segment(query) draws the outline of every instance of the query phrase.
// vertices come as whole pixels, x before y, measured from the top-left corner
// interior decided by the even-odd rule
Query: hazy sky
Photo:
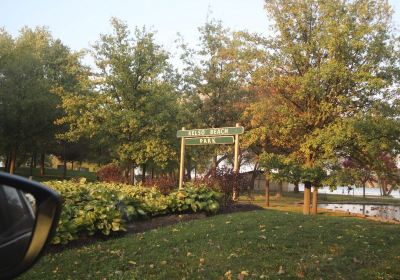
[[[39,25],[46,25],[52,33],[54,37],[58,38],[74,50],[90,47],[99,37],[99,33],[107,33],[111,31],[109,19],[114,16],[126,21],[130,28],[146,25],[157,31],[157,41],[162,44],[169,51],[174,53],[174,42],[177,32],[181,33],[187,42],[195,44],[199,35],[196,29],[205,23],[208,16],[222,21],[226,27],[233,29],[243,29],[264,34],[268,34],[268,19],[263,8],[264,0],[129,0],[48,0],[0,0],[0,27],[4,27],[7,31],[16,37],[20,28],[26,25],[32,27]],[[396,24],[400,26],[400,0],[389,0],[394,7],[395,12],[394,19]]]

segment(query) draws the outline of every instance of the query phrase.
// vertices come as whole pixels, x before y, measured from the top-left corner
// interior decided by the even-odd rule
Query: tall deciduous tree
[[[76,69],[80,69],[79,54],[74,54],[58,40],[55,40],[47,29],[39,27],[35,29],[23,28],[17,38],[13,38],[3,30],[0,31],[0,135],[3,148],[8,157],[8,171],[14,173],[17,154],[40,154],[44,154],[54,142],[57,128],[53,122],[61,115],[62,111],[59,107],[60,99],[56,92],[68,90],[75,85]]]
[[[368,109],[375,99],[391,97],[395,90],[393,86],[398,79],[398,60],[395,52],[397,44],[392,35],[391,10],[390,5],[384,0],[374,1],[370,0],[350,1],[326,1],[310,0],[306,1],[284,0],[267,0],[265,7],[274,24],[276,34],[270,40],[269,62],[257,78],[261,96],[260,100],[249,109],[254,129],[266,134],[265,139],[273,146],[288,156],[297,159],[307,168],[316,168],[324,165],[319,162],[325,143],[313,141],[328,130],[330,126],[345,119],[350,118]],[[312,182],[306,181],[305,198]],[[318,188],[314,188],[316,196]]]
[[[136,28],[132,38],[126,24],[114,17],[111,21],[113,28],[113,34],[101,35],[100,39],[93,47],[93,54],[99,71],[96,75],[95,85],[92,89],[76,95],[72,94],[63,100],[64,108],[68,113],[66,117],[59,122],[69,123],[71,129],[67,135],[72,138],[101,136],[104,145],[112,145],[117,158],[128,166],[130,174],[130,181],[133,182],[133,169],[137,166],[142,166],[150,162],[163,166],[176,154],[176,139],[175,134],[178,127],[174,119],[180,106],[177,102],[177,95],[174,84],[174,71],[168,61],[169,55],[154,40],[154,33],[146,30]],[[77,112],[81,113],[78,118]]]
[[[257,54],[262,53],[258,48],[260,39],[257,35],[249,34],[245,32],[234,32],[223,27],[221,22],[210,21],[200,28],[200,41],[198,49],[190,49],[187,45],[182,44],[184,52],[182,56],[184,64],[182,77],[183,81],[183,89],[187,96],[186,101],[192,109],[192,116],[186,126],[190,129],[194,126],[203,127],[217,127],[234,126],[240,120],[243,110],[252,99],[253,95],[251,87],[251,76],[258,66]],[[208,153],[203,153],[213,155],[213,160],[211,172],[216,169],[219,163],[228,158],[229,147],[207,147]]]

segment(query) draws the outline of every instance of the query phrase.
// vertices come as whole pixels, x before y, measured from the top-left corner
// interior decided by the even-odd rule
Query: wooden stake
[[[318,207],[318,188],[314,187],[312,201],[312,212],[310,212],[314,215],[316,215],[318,210],[317,211]]]
[[[185,139],[183,136],[181,139],[181,147],[180,160],[180,164],[179,181],[179,189],[182,189],[183,187],[184,170],[184,166],[185,150]],[[185,127],[182,127],[182,130],[185,130]]]

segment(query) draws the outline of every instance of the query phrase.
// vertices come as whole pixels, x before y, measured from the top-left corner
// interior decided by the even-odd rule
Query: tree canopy
[[[297,187],[302,181],[308,190],[313,186],[315,191],[314,206],[318,187],[325,185],[354,184],[365,186],[367,182],[379,185],[384,194],[389,194],[399,183],[398,163],[400,151],[400,100],[399,96],[400,56],[399,36],[392,23],[392,9],[386,0],[328,0],[265,0],[265,10],[272,24],[272,33],[268,38],[245,31],[230,30],[215,20],[210,20],[200,27],[198,46],[191,46],[178,39],[177,51],[181,57],[172,56],[156,39],[156,32],[145,27],[130,29],[125,22],[115,18],[111,19],[112,31],[108,34],[102,34],[87,53],[94,59],[95,67],[84,66],[81,61],[83,52],[73,52],[45,28],[23,28],[16,39],[4,30],[0,30],[0,156],[9,171],[13,171],[17,161],[23,162],[37,154],[51,153],[63,159],[76,158],[102,163],[119,162],[132,183],[135,168],[140,166],[145,174],[148,167],[160,171],[174,174],[177,170],[178,129],[233,126],[239,122],[247,128],[242,143],[242,159],[264,169],[272,180],[293,182]],[[204,173],[209,173],[223,160],[230,160],[231,148],[224,146],[192,148],[187,157],[189,178],[194,166]]]

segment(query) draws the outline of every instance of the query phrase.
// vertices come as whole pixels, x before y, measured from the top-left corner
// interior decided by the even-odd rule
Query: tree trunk
[[[32,178],[33,174],[33,168],[34,160],[34,156],[32,153],[31,157],[30,168],[30,175]]]
[[[154,177],[154,166],[152,166],[151,171],[151,178],[153,181]]]
[[[265,206],[268,207],[270,206],[270,196],[269,192],[270,186],[269,176],[267,172],[265,172],[265,178],[266,182],[265,187]]]
[[[130,173],[129,167],[125,167],[123,172],[123,176],[126,184],[127,183],[129,182],[129,171]]]
[[[10,170],[10,164],[11,154],[9,151],[6,156],[5,167],[4,171],[7,172],[11,171]]]
[[[276,197],[277,200],[280,200],[283,195],[283,182],[281,179],[278,183],[278,189],[275,197]]]
[[[256,164],[254,166],[251,178],[250,184],[248,188],[248,196],[251,197],[252,197],[252,194],[254,190],[255,181],[258,174],[257,173],[259,164],[257,161]]]
[[[304,197],[303,214],[305,215],[309,215],[310,213],[310,200],[311,186],[311,182],[307,181],[304,184]]]
[[[214,155],[212,159],[213,160],[212,165],[211,175],[213,176],[217,175],[216,174],[218,164],[217,159],[217,155]]]
[[[192,168],[191,163],[192,161],[190,156],[188,156],[186,161],[187,171],[186,178],[187,176],[187,181],[191,181],[191,172]]]
[[[315,215],[317,214],[318,204],[318,188],[316,187],[314,187],[312,201],[312,214]]]
[[[389,195],[387,193],[387,187],[386,189],[387,185],[385,179],[382,179],[382,177],[378,175],[378,184],[381,190],[381,195],[385,196]]]
[[[10,174],[14,174],[15,173],[16,161],[16,154],[17,150],[15,146],[13,146],[11,151],[10,162],[9,172]]]
[[[74,168],[74,161],[71,161],[71,169],[73,172]]]
[[[135,176],[134,171],[135,173],[134,168],[135,170],[133,163],[131,162],[129,162],[128,169],[128,177],[129,175],[128,183],[134,185],[135,181],[134,176],[135,178],[134,174]]]
[[[146,166],[147,168],[146,164],[143,164],[142,167],[142,183],[143,185],[146,181]]]
[[[40,162],[40,176],[44,176],[45,174],[45,153],[43,152],[41,153]]]
[[[393,189],[392,185],[388,190],[387,195],[390,196],[393,190]],[[386,184],[386,188],[388,185],[389,184]]]
[[[363,198],[366,198],[366,182],[362,182],[363,192]]]
[[[66,144],[64,141],[63,148],[63,166],[64,164],[63,169],[63,179],[66,179],[67,173],[67,166],[66,151]],[[44,163],[44,160],[43,161]]]
[[[294,193],[299,193],[299,182],[295,182],[294,185]]]
[[[135,181],[135,174],[134,174],[135,172],[133,167],[132,166],[129,170],[128,175],[129,176],[128,181],[129,184],[134,185]]]
[[[67,173],[67,162],[65,158],[63,160],[63,179],[66,179]]]
[[[33,168],[36,169],[37,165],[37,154],[36,150],[33,154]]]

